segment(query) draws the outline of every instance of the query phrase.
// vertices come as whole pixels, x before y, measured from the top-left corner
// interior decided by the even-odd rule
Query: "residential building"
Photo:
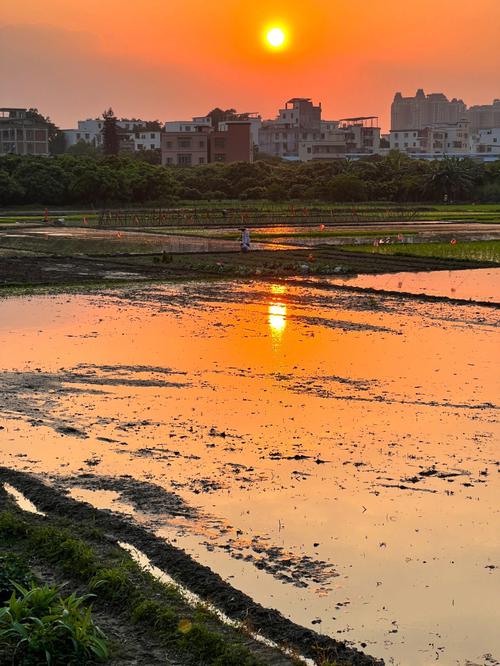
[[[403,97],[400,92],[396,92],[391,109],[391,129],[395,131],[411,129],[418,130],[441,124],[451,124],[459,122],[467,116],[467,107],[463,101],[455,98],[450,100],[442,93],[434,93],[426,95],[423,89],[419,89],[414,97]]]
[[[227,163],[242,161],[247,162],[253,162],[253,156],[252,124],[248,121],[228,121],[224,123],[220,123],[226,128],[211,132],[209,136],[210,140],[209,161]]]
[[[500,127],[488,129],[480,129],[471,135],[471,149],[472,153],[483,156],[488,156],[500,158]]]
[[[253,145],[258,147],[259,141],[259,133],[262,126],[262,117],[257,113],[242,113],[237,115],[238,117],[232,120],[228,121],[219,122],[218,127],[218,131],[227,131],[229,122],[245,122],[250,123],[250,131]]]
[[[167,130],[162,134],[161,141],[162,161],[163,165],[188,166],[194,166],[216,162],[225,163],[240,161],[253,162],[253,144],[251,134],[251,124],[247,121],[227,121],[225,130],[214,130],[211,126],[204,123],[196,124],[186,131],[186,127],[190,125],[189,120],[185,123],[181,121],[178,126],[180,131]]]
[[[464,156],[470,154],[470,124],[468,120],[461,120],[455,123],[443,123],[419,129],[390,130],[390,148],[418,157],[430,157],[437,158],[445,156]]]
[[[120,137],[120,152],[133,152],[141,150],[149,150],[160,149],[161,142],[160,139],[161,132],[157,123],[135,119],[119,119],[117,122],[117,127]],[[104,122],[102,118],[99,119],[90,119],[78,121],[77,125],[77,129],[71,129],[63,130],[67,148],[81,142],[87,143],[97,148],[103,145],[102,132]]]
[[[171,130],[167,129],[162,135],[161,142],[162,164],[166,165],[185,166],[193,166],[205,164],[209,163],[209,147],[210,145],[209,136],[212,130],[210,125],[199,125],[195,128],[185,129],[186,125],[179,125],[179,130]]]
[[[368,116],[342,119],[338,121],[330,121],[330,130],[318,134],[310,133],[299,141],[299,161],[327,161],[346,158],[355,159],[365,156],[378,153],[380,149],[380,129],[377,116]]]
[[[200,127],[208,129],[212,127],[210,118],[205,116],[203,117],[195,117],[190,121],[176,120],[178,121],[167,121],[164,126],[164,131],[169,132],[198,132]]]
[[[468,109],[467,116],[470,122],[472,131],[483,129],[500,128],[500,99],[495,99],[491,105],[481,105],[473,106]]]
[[[154,131],[142,129],[134,132],[130,136],[134,146],[134,151],[149,150],[159,150],[161,147],[161,136],[162,132],[155,130]]]
[[[286,102],[285,107],[279,110],[278,115],[276,119],[263,122],[259,132],[259,152],[286,158],[297,158],[299,151],[299,142],[308,138],[319,139],[321,135],[321,104],[315,107],[310,98],[292,98]]]
[[[30,155],[49,156],[49,137],[47,124],[34,118],[26,108],[0,108],[0,155],[10,154],[23,155]]]

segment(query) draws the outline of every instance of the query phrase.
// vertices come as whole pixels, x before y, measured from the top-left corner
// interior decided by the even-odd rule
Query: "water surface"
[[[442,664],[488,664],[488,654],[499,660],[498,608],[500,563],[498,382],[499,314],[495,308],[422,302],[400,298],[284,284],[211,282],[124,289],[86,296],[41,296],[0,300],[0,463],[39,473],[66,486],[73,496],[131,515],[221,573],[233,585],[302,624],[347,641],[390,663],[419,666],[439,660]],[[156,484],[186,501],[172,517],[159,501],[139,502],[134,481]]]

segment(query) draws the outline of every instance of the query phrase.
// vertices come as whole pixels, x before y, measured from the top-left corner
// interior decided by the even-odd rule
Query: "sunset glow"
[[[468,105],[491,103],[493,82],[497,82],[500,60],[498,44],[499,0],[482,0],[476,5],[460,0],[422,0],[406,3],[402,12],[400,0],[386,0],[374,9],[344,0],[320,0],[307,6],[295,0],[273,3],[257,0],[249,6],[222,0],[209,14],[202,0],[162,2],[143,0],[141,11],[132,17],[117,0],[106,3],[90,0],[83,6],[66,0],[28,1],[21,3],[4,3],[0,25],[0,65],[3,105],[19,107],[36,105],[63,127],[72,127],[78,118],[96,117],[109,105],[122,117],[183,118],[205,113],[216,106],[233,107],[240,111],[259,111],[263,117],[273,117],[282,101],[301,94],[322,102],[325,118],[378,114],[383,129],[389,126],[389,107],[396,91],[413,95],[418,88],[464,99]],[[273,46],[266,36],[275,27],[284,32],[282,46]],[[426,24],[424,37],[421,28],[423,16],[433,16]],[[78,81],[78,94],[68,94],[74,87]]]

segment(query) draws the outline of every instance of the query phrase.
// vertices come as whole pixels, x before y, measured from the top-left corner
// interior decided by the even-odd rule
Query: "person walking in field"
[[[244,252],[248,252],[250,249],[250,233],[248,229],[247,228],[243,228],[242,230],[241,228],[242,233],[241,240],[241,250]]]

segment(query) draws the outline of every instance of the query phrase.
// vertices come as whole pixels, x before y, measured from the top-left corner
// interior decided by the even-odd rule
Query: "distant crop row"
[[[454,241],[446,243],[387,244],[377,245],[351,246],[347,248],[352,250],[379,254],[402,255],[407,255],[429,257],[448,258],[489,262],[500,263],[500,241],[477,241],[469,242]]]
[[[283,202],[287,201],[348,202],[379,201],[399,203],[476,201],[481,202],[500,202],[500,160],[486,164],[467,159],[448,158],[440,161],[413,160],[396,151],[385,157],[376,156],[358,161],[338,160],[331,162],[288,163],[269,160],[259,160],[253,163],[216,164],[189,168],[164,167],[129,157],[96,157],[66,155],[48,158],[13,156],[0,157],[0,205],[72,205],[95,206],[148,204],[171,205],[181,201],[221,201],[226,200]]]

